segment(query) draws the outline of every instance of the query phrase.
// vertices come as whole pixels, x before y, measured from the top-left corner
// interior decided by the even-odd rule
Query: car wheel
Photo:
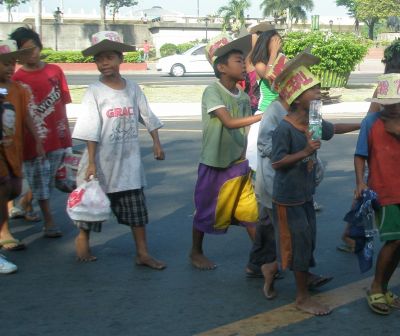
[[[176,77],[180,77],[184,75],[185,71],[185,69],[183,65],[179,64],[174,64],[176,65],[173,65],[170,72],[171,74],[172,75]]]

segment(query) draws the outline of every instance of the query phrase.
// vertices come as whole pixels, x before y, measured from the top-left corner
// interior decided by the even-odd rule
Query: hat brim
[[[25,57],[29,57],[35,47],[31,47],[29,48],[25,48],[14,51],[9,53],[1,54],[0,55],[0,61],[10,61],[14,60],[23,61]]]
[[[244,36],[236,39],[225,45],[219,48],[215,51],[214,56],[219,57],[224,55],[233,50],[238,50],[242,52],[245,58],[248,54],[249,54],[252,48],[252,43],[251,34],[248,34]]]
[[[384,99],[376,98],[367,98],[369,99],[365,99],[365,101],[370,102],[377,103],[383,105],[391,105],[400,103],[400,98],[382,98]]]
[[[306,48],[306,51],[303,51],[296,56],[292,59],[287,62],[284,67],[280,74],[276,77],[274,81],[273,86],[274,87],[283,81],[291,72],[297,68],[302,65],[306,67],[310,67],[310,66],[318,64],[320,62],[320,58],[310,53],[309,53]]]
[[[266,31],[273,30],[275,29],[275,25],[266,22],[262,22],[252,27],[249,27],[249,33],[251,34],[262,33]]]
[[[136,51],[136,47],[126,44],[119,42],[108,40],[105,39],[94,45],[83,50],[82,52],[83,56],[87,57],[90,56],[94,56],[101,52],[108,51],[115,51],[123,53],[123,52]]]

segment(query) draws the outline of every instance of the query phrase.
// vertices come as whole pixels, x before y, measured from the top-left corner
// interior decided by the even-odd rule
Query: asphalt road
[[[179,78],[166,75],[156,74],[153,73],[149,74],[124,74],[125,77],[135,81],[139,84],[168,85],[210,85],[215,79],[215,77],[211,75],[188,75]],[[349,85],[372,84],[376,83],[378,74],[374,73],[352,73],[348,83]],[[67,80],[70,85],[86,85],[98,78],[98,74],[67,74]]]
[[[371,313],[363,297],[357,294],[362,288],[356,281],[370,277],[372,272],[360,275],[355,256],[335,251],[343,228],[342,217],[350,207],[354,185],[353,156],[356,134],[335,136],[332,141],[324,143],[320,151],[320,156],[327,166],[325,178],[318,189],[316,198],[324,207],[318,215],[317,267],[314,272],[334,275],[334,279],[317,293],[323,297],[331,293],[340,303],[330,316],[315,318],[301,315],[289,306],[295,294],[292,275],[288,272],[285,278],[277,282],[278,298],[269,302],[262,295],[262,279],[245,279],[244,270],[250,247],[250,242],[244,229],[232,227],[226,235],[206,235],[204,252],[219,265],[215,271],[198,271],[188,263],[188,253],[191,243],[191,225],[193,210],[193,191],[201,142],[201,126],[199,120],[183,120],[165,120],[165,128],[159,132],[167,156],[163,162],[153,160],[150,136],[141,131],[142,155],[148,181],[146,192],[151,222],[147,230],[150,250],[157,257],[167,262],[168,268],[161,272],[134,266],[134,246],[128,229],[111,220],[105,224],[103,232],[92,234],[92,251],[100,260],[90,264],[80,264],[74,261],[74,238],[77,231],[65,214],[66,195],[56,191],[51,199],[53,211],[65,234],[61,239],[45,239],[41,237],[41,224],[29,224],[21,220],[12,220],[11,227],[16,236],[28,244],[26,251],[4,253],[20,267],[16,275],[0,276],[0,335],[25,336],[47,335],[68,336],[127,336],[188,336],[204,332],[204,335],[218,335],[208,330],[243,320],[251,319],[251,325],[240,332],[236,324],[229,332],[223,331],[218,334],[223,336],[288,335],[346,335],[395,335],[399,327],[399,311],[385,318]],[[339,287],[344,287],[342,296],[334,294]],[[257,313],[261,316],[252,320]]]

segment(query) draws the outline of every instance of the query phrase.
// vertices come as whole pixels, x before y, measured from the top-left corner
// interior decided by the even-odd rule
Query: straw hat
[[[248,32],[251,34],[258,34],[267,31],[275,29],[275,25],[272,24],[267,22],[262,22],[258,23],[255,23],[249,26],[248,28]]]
[[[18,51],[16,40],[0,40],[0,61],[4,61],[7,62],[13,60],[22,60],[20,59],[30,55],[34,48],[35,47],[19,49]]]
[[[123,52],[134,51],[136,50],[136,47],[123,43],[123,40],[119,33],[114,31],[102,31],[93,35],[91,40],[92,46],[82,51],[83,56],[87,57],[88,56],[94,56],[101,52],[106,51],[115,51],[123,53]]]
[[[210,40],[210,41],[206,47],[206,56],[211,65],[213,65],[215,61],[218,57],[222,56],[233,50],[238,50],[242,52],[245,58],[250,51],[252,47],[251,42],[251,35],[247,34],[234,40],[230,36],[224,33],[217,36]]]
[[[377,96],[376,98],[372,98],[366,99],[366,101],[378,103],[382,105],[390,105],[400,103],[400,92],[399,88],[400,80],[400,73],[392,73],[390,74],[385,74],[378,77]]]

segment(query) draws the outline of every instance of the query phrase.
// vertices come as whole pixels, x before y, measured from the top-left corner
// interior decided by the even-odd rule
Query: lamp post
[[[331,34],[332,33],[333,21],[334,20],[329,20],[330,30]]]
[[[61,22],[62,14],[63,14],[59,7],[57,7],[56,12],[55,10],[53,14],[54,18],[55,36],[55,50],[58,51],[58,32],[59,26]]]
[[[206,16],[204,20],[205,22],[205,30],[206,34],[205,41],[207,44],[208,40],[208,24],[210,20],[210,19],[207,15],[207,18]]]

